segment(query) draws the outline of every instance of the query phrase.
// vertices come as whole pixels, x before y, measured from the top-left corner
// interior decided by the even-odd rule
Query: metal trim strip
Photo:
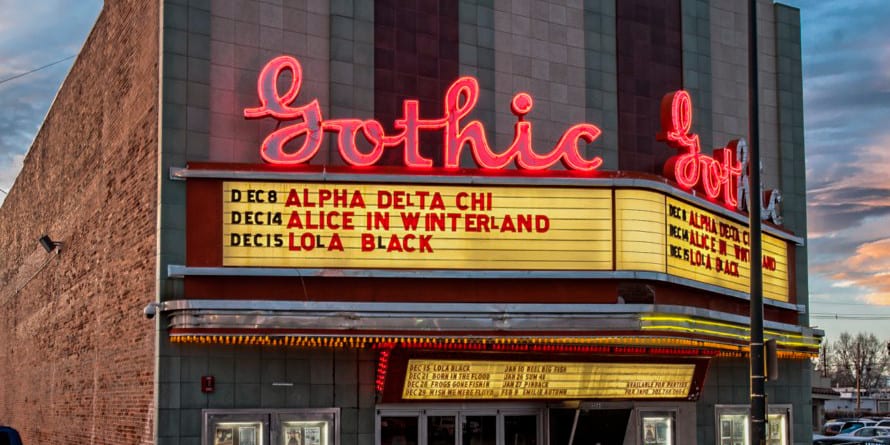
[[[227,267],[192,267],[181,265],[168,265],[168,278],[183,278],[187,276],[256,277],[340,277],[363,278],[428,278],[453,279],[628,279],[658,281],[690,287],[721,294],[748,301],[750,300],[749,294],[658,272],[632,271],[515,271],[485,270],[413,270],[391,269],[327,269]],[[781,301],[764,298],[764,304],[784,309],[799,311],[798,305]]]
[[[643,323],[639,317],[654,315],[680,315],[738,324],[743,327],[748,325],[748,317],[701,308],[671,305],[631,304],[602,304],[444,303],[332,302],[263,300],[170,300],[159,304],[159,311],[170,313],[180,313],[191,321],[198,314],[210,316],[213,321],[219,321],[226,315],[250,314],[256,316],[306,318],[315,323],[310,327],[323,328],[319,323],[323,318],[335,318],[349,322],[349,328],[355,329],[359,319],[383,320],[407,320],[402,329],[418,330],[419,324],[427,324],[438,330],[446,330],[438,321],[447,318],[472,322],[471,328],[477,329],[476,322],[484,320],[488,328],[501,331],[522,330],[585,330],[606,328],[608,324],[616,324],[612,329],[631,327],[638,331]],[[782,323],[766,321],[765,328],[812,337],[818,332],[810,328]],[[198,323],[201,328],[222,327],[212,324]],[[554,324],[549,327],[539,323],[550,318]],[[580,321],[585,323],[573,329],[569,327]],[[625,323],[611,323],[607,320],[619,320]],[[593,319],[602,324],[589,324]],[[525,322],[532,322],[531,326],[525,326]],[[519,327],[514,321],[521,322]],[[337,326],[341,329],[347,326]]]

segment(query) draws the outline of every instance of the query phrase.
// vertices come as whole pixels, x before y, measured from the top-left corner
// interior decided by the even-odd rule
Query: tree
[[[857,386],[857,376],[859,376],[859,387],[863,389],[873,389],[885,387],[887,383],[887,373],[890,369],[890,356],[886,348],[886,343],[881,341],[873,334],[858,333],[855,337],[844,331],[834,344],[832,354],[826,347],[827,360],[832,371],[831,378],[833,386],[840,386],[853,387]]]

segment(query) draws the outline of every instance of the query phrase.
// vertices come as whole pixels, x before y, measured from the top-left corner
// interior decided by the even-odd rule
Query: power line
[[[815,301],[811,300],[810,303],[812,305],[830,305],[853,306],[872,306],[878,308],[890,308],[890,306],[872,303],[850,302],[837,302]]]
[[[836,314],[826,313],[824,314],[810,314],[810,319],[819,319],[828,320],[832,319],[841,320],[861,320],[865,321],[870,320],[890,320],[890,314],[886,315],[864,314]]]
[[[0,84],[25,76],[52,66],[73,58],[78,54],[74,54],[42,66],[7,78],[0,80]]]

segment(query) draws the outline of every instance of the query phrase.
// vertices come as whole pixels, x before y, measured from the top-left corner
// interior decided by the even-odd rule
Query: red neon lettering
[[[419,115],[419,102],[415,100],[404,100],[402,117],[394,122],[395,135],[386,135],[381,124],[376,120],[342,119],[324,120],[317,99],[304,106],[292,106],[300,91],[303,78],[301,65],[294,57],[280,56],[269,61],[258,76],[257,87],[260,106],[244,109],[244,118],[253,119],[269,117],[288,123],[269,134],[261,145],[261,157],[270,164],[293,166],[306,163],[317,154],[325,131],[337,133],[338,152],[347,164],[358,167],[371,166],[380,160],[384,149],[402,145],[405,166],[416,168],[433,167],[433,161],[420,155],[419,131],[441,131],[443,136],[444,164],[445,168],[459,168],[461,150],[468,145],[478,166],[485,169],[503,169],[513,162],[520,168],[531,170],[547,169],[559,161],[569,170],[594,171],[603,163],[598,155],[588,160],[582,156],[579,142],[591,143],[602,133],[598,127],[589,123],[576,124],[565,132],[549,153],[539,154],[532,148],[532,124],[524,119],[533,107],[533,99],[526,93],[515,94],[511,102],[511,111],[517,116],[512,143],[505,151],[498,153],[488,143],[481,121],[461,122],[474,110],[479,98],[479,85],[475,78],[463,77],[456,80],[446,91],[442,118],[422,119]],[[288,70],[291,74],[291,84],[284,94],[280,94],[277,85],[280,76]],[[364,153],[356,147],[359,134],[371,145],[370,151]],[[302,144],[295,150],[285,147],[297,138],[302,138]]]
[[[723,190],[723,199],[726,204],[733,207],[737,205],[737,187],[741,172],[741,165],[736,156],[735,141],[726,147],[715,150],[713,158],[702,154],[699,136],[694,133],[690,133],[693,115],[691,98],[688,92],[680,90],[665,95],[661,104],[661,121],[662,131],[657,134],[657,139],[666,142],[672,147],[678,149],[681,153],[668,159],[663,170],[665,176],[675,181],[685,189],[697,189],[704,192],[709,199],[716,200]]]

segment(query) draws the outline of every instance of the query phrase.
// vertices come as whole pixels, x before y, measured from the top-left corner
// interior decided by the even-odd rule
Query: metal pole
[[[859,388],[859,377],[863,374],[856,370],[856,416],[858,417],[860,412],[862,412],[862,400],[858,396],[863,393]]]
[[[576,410],[570,434],[569,440],[567,445],[573,445],[574,438],[576,433],[576,429],[578,422],[581,409],[579,404],[579,406]]]
[[[750,270],[750,385],[751,394],[750,399],[751,445],[764,445],[766,440],[766,410],[763,322],[761,222],[760,213],[761,205],[758,95],[757,28],[756,0],[749,0],[748,58],[749,66],[749,163],[749,227],[751,243]]]
[[[856,346],[856,353],[855,358],[856,362],[854,367],[856,371],[856,416],[860,416],[861,410],[861,375],[863,359],[862,358],[861,341],[857,341]]]

